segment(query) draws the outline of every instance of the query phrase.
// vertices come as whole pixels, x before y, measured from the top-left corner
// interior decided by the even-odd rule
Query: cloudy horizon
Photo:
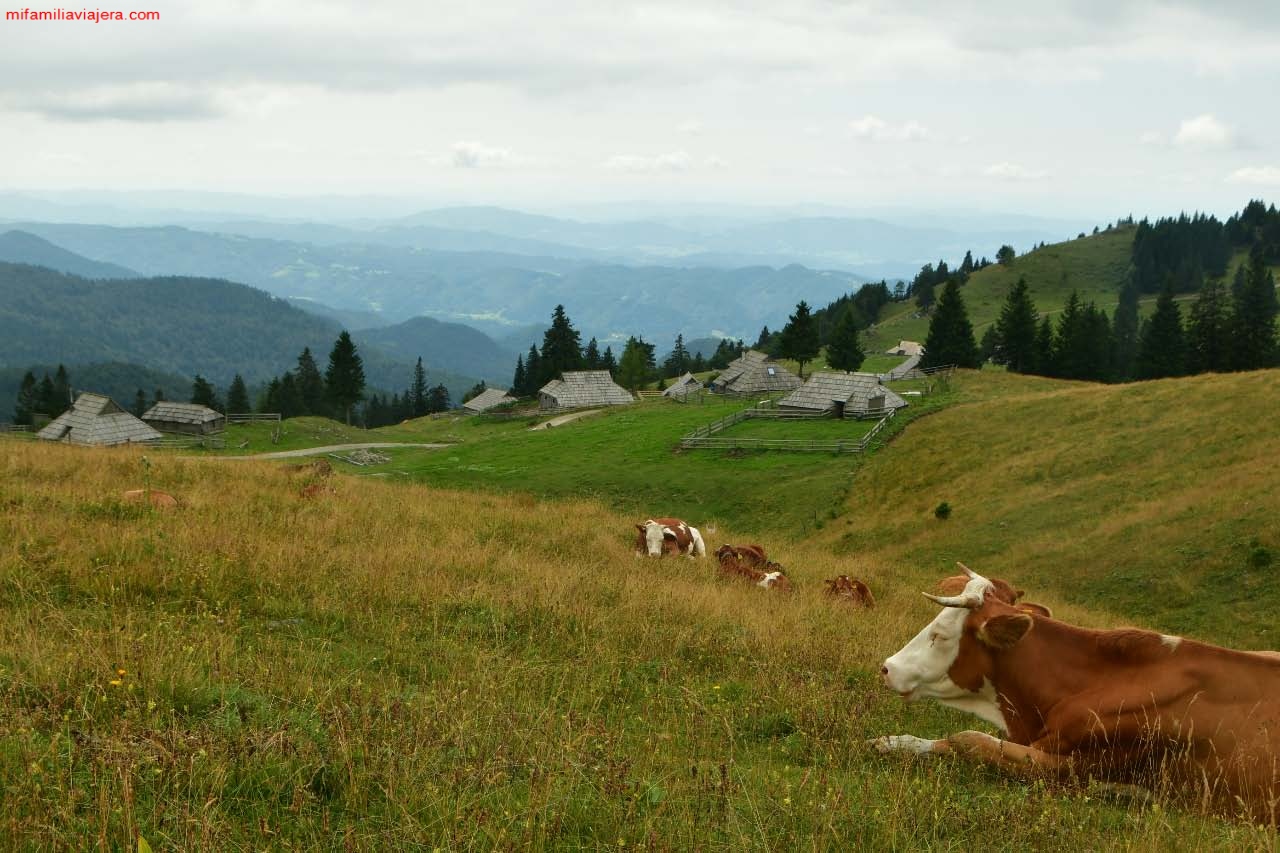
[[[1124,213],[1232,212],[1251,198],[1280,196],[1280,118],[1265,108],[1280,85],[1280,8],[1264,3],[1077,3],[1032,15],[1012,3],[841,3],[812,0],[776,7],[757,2],[525,3],[473,8],[403,2],[242,2],[220,5],[153,2],[159,22],[0,22],[1,189],[10,191],[181,190],[288,197],[357,196],[412,199],[425,205],[490,204],[546,210],[632,202],[655,204],[830,205],[842,208],[971,208],[1106,221]]]

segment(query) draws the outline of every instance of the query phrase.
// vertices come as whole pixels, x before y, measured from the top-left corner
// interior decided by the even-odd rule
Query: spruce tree
[[[57,367],[52,383],[53,387],[49,400],[50,411],[46,413],[52,418],[57,418],[71,407],[71,387],[68,373],[65,367],[60,363]]]
[[[807,302],[801,300],[782,331],[779,343],[779,354],[784,358],[793,359],[799,363],[799,376],[803,378],[805,364],[813,359],[819,353],[820,347],[818,330]]]
[[[1234,300],[1233,329],[1234,367],[1239,370],[1252,370],[1276,365],[1278,350],[1276,332],[1276,320],[1278,309],[1274,277],[1267,265],[1261,244],[1256,244],[1251,251],[1246,279],[1238,297]]]
[[[560,377],[564,371],[581,370],[583,358],[580,335],[573,327],[566,313],[563,305],[557,305],[553,312],[551,327],[545,331],[541,353],[541,363],[540,374],[544,383]]]
[[[242,376],[236,373],[228,389],[227,408],[228,413],[246,413],[250,411],[250,404],[246,385]]]
[[[976,368],[981,365],[978,349],[957,280],[949,279],[944,287],[931,323],[921,363],[923,368],[952,364],[966,368]]]
[[[429,391],[426,379],[426,373],[420,355],[414,368],[412,385],[410,391],[410,408],[413,417],[422,417],[431,411],[428,398]]]
[[[618,384],[634,392],[649,381],[650,375],[649,353],[650,349],[642,340],[633,336],[628,339],[619,362],[616,380]]]
[[[523,356],[518,356],[517,364],[514,373],[510,388],[513,396],[518,397],[528,396],[526,386],[527,384]]]
[[[1105,382],[1112,381],[1113,376],[1112,365],[1113,342],[1110,323],[1104,311],[1091,302],[1085,306],[1080,349],[1081,353],[1082,373],[1080,378],[1092,381]]]
[[[465,403],[485,392],[488,389],[486,383],[482,380],[466,392],[461,402]]]
[[[280,378],[277,399],[279,412],[283,418],[292,418],[306,414],[305,403],[302,396],[300,386],[294,373],[287,370]],[[350,416],[348,412],[348,425],[350,425]]]
[[[1077,292],[1073,290],[1070,294],[1059,317],[1054,342],[1053,362],[1055,366],[1053,375],[1070,379],[1082,379],[1086,371],[1085,360],[1085,338],[1084,311]]]
[[[1012,246],[1006,244],[1001,246],[996,255],[996,262],[1003,266],[1011,266],[1016,258],[1016,253]]]
[[[17,425],[32,425],[34,421],[34,415],[38,409],[39,404],[37,383],[33,371],[27,370],[21,380],[17,396],[13,418],[13,423]]]
[[[1139,343],[1139,291],[1135,280],[1130,276],[1121,288],[1118,304],[1113,316],[1112,353],[1112,375],[1115,380],[1123,382],[1134,378],[1135,364]]]
[[[1045,314],[1037,328],[1035,342],[1033,373],[1046,376],[1054,375],[1053,352],[1053,334],[1051,322],[1049,316]]]
[[[206,406],[219,411],[221,407],[214,388],[205,378],[198,374],[194,378],[190,403]]]
[[[531,345],[529,352],[525,360],[525,376],[526,380],[525,393],[520,396],[535,396],[547,381],[541,378],[543,374],[541,358],[537,348]]]
[[[325,392],[325,381],[309,348],[307,346],[298,357],[295,378],[303,403],[306,413],[316,415],[322,415],[327,413],[328,409]]]
[[[365,378],[362,361],[348,332],[343,330],[336,341],[329,357],[329,361],[325,376],[326,393],[329,400],[335,407],[337,411],[345,412],[346,422],[350,426],[352,407],[362,398],[365,385]]]
[[[615,357],[610,346],[607,346],[601,360],[601,369],[609,371],[611,375],[617,371],[618,367]]]
[[[138,388],[131,408],[131,413],[136,417],[141,418],[148,410],[146,395],[142,388]]]
[[[269,413],[280,414],[279,397],[280,381],[278,377],[273,377],[268,383],[261,395],[259,399],[257,410],[258,413]]]
[[[1167,284],[1157,301],[1155,311],[1142,327],[1135,369],[1136,376],[1141,379],[1151,379],[1180,376],[1185,373],[1186,347],[1179,306],[1174,300],[1171,287]]]
[[[451,402],[449,393],[446,387],[442,384],[438,384],[430,389],[428,397],[428,407],[431,413],[435,413],[447,411],[451,408]]]
[[[596,338],[592,336],[583,354],[583,368],[592,370],[601,369],[601,357]]]
[[[1009,370],[1020,373],[1028,373],[1033,371],[1036,359],[1035,346],[1038,314],[1029,293],[1025,278],[1020,277],[1009,293],[994,328],[996,351],[994,360],[1007,366]]]
[[[989,324],[986,328],[979,342],[979,352],[980,358],[983,364],[996,358],[999,347],[999,338],[994,324]]]
[[[663,365],[663,374],[669,378],[681,376],[687,369],[689,362],[689,357],[684,345],[682,334],[677,334],[672,352],[668,356]]]
[[[55,418],[54,411],[60,413],[58,396],[51,378],[46,372],[37,386],[37,395],[38,404],[35,410],[51,418]]]
[[[753,348],[760,351],[766,351],[771,342],[771,332],[766,324],[762,329]]]
[[[842,313],[832,332],[827,349],[827,363],[835,369],[853,372],[858,370],[865,359],[865,354],[861,346],[858,327],[853,309],[849,308]]]
[[[1231,364],[1231,347],[1232,319],[1229,309],[1227,290],[1220,279],[1206,279],[1201,287],[1199,294],[1190,309],[1187,331],[1187,369],[1189,373],[1220,372],[1229,369]]]

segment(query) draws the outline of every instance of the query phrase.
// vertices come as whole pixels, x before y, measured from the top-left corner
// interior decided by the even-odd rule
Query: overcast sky
[[[742,2],[514,2],[403,0],[229,0],[199,3],[147,0],[120,9],[157,9],[159,23],[0,22],[0,189],[197,189],[269,194],[387,194],[420,197],[425,204],[496,203],[539,210],[586,202],[655,201],[963,207],[1096,217],[1199,208],[1228,213],[1252,197],[1280,198],[1280,3],[1221,0],[1177,3],[1107,2]]]

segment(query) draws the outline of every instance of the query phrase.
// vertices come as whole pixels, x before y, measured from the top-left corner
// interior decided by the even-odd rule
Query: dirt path
[[[578,419],[599,413],[604,410],[596,409],[570,413],[562,415],[531,427],[530,431],[542,430],[568,423]]]
[[[281,459],[301,457],[337,452],[351,451],[365,449],[400,448],[421,448],[438,449],[453,446],[445,443],[409,443],[373,442],[332,445],[285,451],[281,451],[250,455],[215,457],[217,458],[238,460],[263,459]]]

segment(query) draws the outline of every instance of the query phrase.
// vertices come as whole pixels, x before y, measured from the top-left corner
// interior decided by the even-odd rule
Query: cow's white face
[[[647,554],[652,557],[661,557],[664,538],[664,526],[651,520],[645,523],[645,538]]]
[[[944,701],[970,698],[975,694],[956,685],[948,675],[959,653],[961,636],[970,610],[963,607],[945,607],[932,621],[898,652],[884,661],[881,672],[885,685],[909,700],[932,699]],[[969,580],[962,595],[975,597],[979,602],[993,586],[986,578],[975,576]]]

